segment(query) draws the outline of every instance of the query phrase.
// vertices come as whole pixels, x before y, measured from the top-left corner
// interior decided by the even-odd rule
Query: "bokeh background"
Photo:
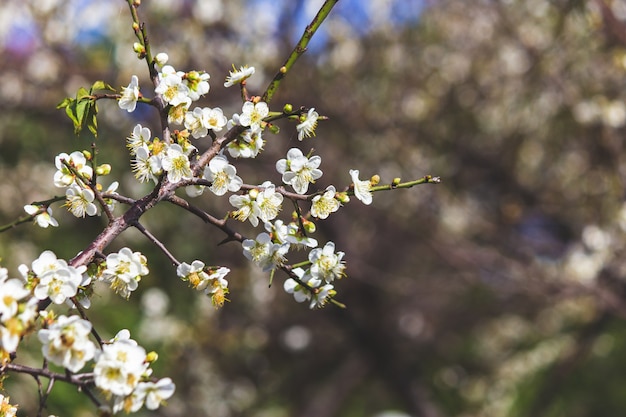
[[[316,186],[348,184],[348,169],[358,168],[364,177],[378,173],[385,183],[398,176],[408,180],[430,174],[442,177],[442,184],[376,194],[369,208],[355,200],[318,226],[317,240],[331,240],[346,254],[348,278],[338,282],[339,299],[349,307],[310,311],[282,291],[282,275],[268,288],[268,276],[245,261],[237,244],[217,245],[224,236],[193,217],[165,205],[148,212],[141,221],[181,259],[231,267],[231,301],[218,311],[176,277],[174,268],[139,233],[127,232],[108,250],[129,246],[147,255],[151,272],[128,302],[99,287],[90,315],[105,338],[126,327],[141,344],[160,353],[156,374],[174,378],[178,390],[167,406],[151,416],[269,417],[620,416],[626,407],[626,207],[624,201],[626,98],[626,1],[617,0],[383,0],[357,1],[341,0],[318,37],[284,82],[271,107],[278,109],[285,103],[313,108],[330,119],[320,123],[315,139],[298,143],[293,124],[284,123],[279,135],[266,134],[266,151],[254,162],[242,161],[236,166],[247,183],[281,179],[272,166],[292,145],[321,154],[324,174]],[[145,65],[132,53],[133,34],[126,1],[4,0],[0,12],[0,219],[3,225],[23,214],[22,205],[59,194],[52,184],[55,154],[90,148],[93,137],[74,137],[71,124],[56,104],[99,78],[119,88],[137,73],[144,94],[151,96]],[[222,107],[229,115],[241,108],[238,91],[221,86],[232,64],[256,66],[257,72],[248,84],[252,93],[261,93],[318,7],[320,1],[202,0],[144,0],[140,9],[154,52],[168,52],[171,64],[180,70],[203,69],[211,74],[211,91],[201,104]],[[14,274],[19,263],[30,263],[44,248],[70,259],[98,234],[104,219],[77,220],[56,205],[60,228],[45,230],[26,224],[0,235],[0,256]],[[140,198],[147,190],[132,178],[123,142],[137,122],[158,130],[156,115],[143,107],[129,116],[112,102],[99,102],[99,159],[110,162],[121,193]],[[50,396],[48,413],[63,416],[93,416],[93,409],[73,387],[58,383]],[[35,381],[18,374],[4,383],[22,415],[33,415],[37,402]],[[227,202],[205,195],[196,202],[220,218],[229,208]],[[17,361],[40,364],[36,339]],[[242,233],[253,236],[256,232],[241,224]]]

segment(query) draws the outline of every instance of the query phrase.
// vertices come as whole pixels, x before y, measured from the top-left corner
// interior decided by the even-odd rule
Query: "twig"
[[[162,242],[159,241],[153,234],[137,221],[132,225],[137,229],[143,234],[163,252],[168,259],[177,267],[180,263],[169,251]]]
[[[297,60],[305,51],[312,37],[329,14],[332,9],[339,0],[326,0],[316,15],[311,22],[305,29],[303,34],[293,50],[283,65],[276,74],[266,89],[262,97],[262,101],[269,103],[277,90],[282,80]]]

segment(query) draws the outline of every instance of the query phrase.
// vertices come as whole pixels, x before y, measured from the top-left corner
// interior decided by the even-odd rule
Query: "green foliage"
[[[77,136],[86,126],[93,135],[97,138],[97,121],[96,117],[98,112],[97,101],[99,97],[94,92],[103,90],[116,91],[113,87],[103,81],[97,81],[87,90],[81,86],[78,91],[74,99],[67,97],[57,105],[57,109],[65,108],[67,116],[72,120],[74,127],[74,132]]]

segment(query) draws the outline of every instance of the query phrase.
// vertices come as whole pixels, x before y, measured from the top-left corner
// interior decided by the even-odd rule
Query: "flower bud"
[[[349,202],[350,200],[349,196],[344,192],[340,192],[342,193],[337,193],[336,192],[335,197],[340,203],[345,204]]]
[[[166,53],[162,52],[156,55],[155,60],[156,64],[157,64],[162,67],[162,66],[166,65],[169,59],[169,57]]]
[[[139,31],[140,27],[138,23],[134,22],[133,21],[132,27],[135,32]]]
[[[279,73],[285,74],[287,72],[287,68],[284,66],[282,66],[279,71],[281,72]]]
[[[155,362],[158,358],[158,354],[154,351],[150,351],[146,356],[146,362],[151,363]]]
[[[315,232],[316,230],[316,224],[311,221],[305,219],[304,218],[302,223],[304,227],[306,233],[311,234]]]
[[[377,173],[370,178],[370,182],[373,186],[378,184],[380,181],[380,177]]]
[[[92,155],[90,151],[84,150],[83,149],[82,153],[89,162],[92,158]]]
[[[267,126],[269,128],[270,132],[274,134],[278,134],[280,130],[279,126],[276,125],[271,123],[268,123]]]
[[[249,191],[249,195],[251,199],[256,200],[257,196],[258,198],[259,190],[257,189],[253,189]]]
[[[397,177],[392,180],[392,185],[395,186],[399,185],[401,181],[401,178],[399,177]]]
[[[100,164],[96,169],[96,174],[100,176],[105,176],[110,174],[111,170],[112,169],[110,164]]]
[[[291,113],[293,110],[293,106],[290,104],[285,104],[283,108],[283,113]]]
[[[133,49],[137,54],[140,59],[144,57],[146,53],[145,47],[141,44],[137,42],[136,41],[133,45]]]

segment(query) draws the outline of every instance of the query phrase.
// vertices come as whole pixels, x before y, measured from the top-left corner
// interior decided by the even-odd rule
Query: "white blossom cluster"
[[[99,346],[91,340],[92,326],[90,322],[77,315],[55,317],[54,313],[39,309],[39,303],[45,299],[57,304],[61,304],[76,296],[81,288],[85,288],[91,281],[85,266],[73,267],[50,251],[44,251],[30,266],[24,265],[19,266],[20,278],[9,278],[7,268],[0,268],[0,361],[5,364],[16,350],[23,337],[39,328],[37,336],[42,345],[42,355],[51,363],[74,373],[80,372],[92,360],[94,384],[111,400],[111,410],[115,413],[120,411],[135,412],[145,405],[146,409],[155,410],[173,394],[175,387],[170,378],[156,380],[151,377],[150,355],[130,337],[128,330],[120,331],[114,339]],[[105,273],[120,281],[123,274],[147,274],[144,257],[125,248],[107,258]],[[15,415],[16,407],[10,405],[3,395],[0,399],[1,415]]]
[[[287,253],[293,249],[311,249],[308,269],[293,268],[293,277],[286,281],[285,290],[293,294],[298,302],[309,300],[311,307],[320,306],[335,293],[331,282],[344,274],[343,252],[334,253],[334,243],[329,241],[323,249],[317,248],[317,240],[307,235],[315,231],[315,224],[302,215],[287,224],[277,218],[282,210],[284,194],[270,179],[257,186],[247,186],[243,193],[238,193],[245,184],[223,152],[213,158],[204,169],[201,179],[210,183],[209,189],[216,195],[221,196],[230,192],[229,201],[234,208],[229,217],[258,226],[262,223],[266,231],[257,234],[256,239],[244,239],[242,243],[244,256],[267,272],[287,265]],[[244,132],[225,146],[232,158],[252,158],[257,156],[264,146],[263,132],[266,128],[270,110],[268,104],[256,99],[244,102],[240,114],[233,114],[228,118],[220,108],[196,107],[191,109],[192,103],[209,91],[209,74],[193,71],[185,73],[165,64],[159,74],[159,84],[155,90],[168,105],[169,123],[184,125],[186,136],[179,136],[174,144],[151,138],[150,130],[138,124],[127,141],[133,160],[132,165],[136,176],[141,182],[151,180],[156,183],[161,175],[166,175],[169,182],[192,181],[191,166],[196,149],[187,138],[201,139],[236,126],[245,127]],[[299,195],[306,196],[310,186],[322,177],[321,157],[305,155],[301,149],[295,147],[288,150],[286,157],[277,161],[275,165],[283,184],[290,186]],[[177,267],[177,274],[194,288],[211,296],[215,305],[222,305],[228,291],[224,268],[206,268],[203,262],[196,260],[192,264],[182,263]],[[349,200],[348,194],[328,185],[325,190],[313,194],[310,198],[310,216],[317,219],[325,219]],[[299,142],[314,135],[320,115],[312,108],[305,112],[300,112],[296,129]],[[352,194],[367,205],[371,203],[371,180],[359,180],[359,170],[351,170]],[[134,111],[139,89],[134,76],[118,102],[121,108]],[[224,84],[226,88],[240,83],[243,89],[246,79],[254,74],[254,67],[233,68]],[[192,197],[203,194],[206,184],[186,185],[186,193]],[[167,61],[167,56],[161,53],[156,61],[161,65]]]
[[[290,276],[284,283],[284,290],[300,302],[308,301],[310,308],[323,306],[335,296],[334,281],[345,276],[344,252],[336,251],[334,242],[328,242],[321,248],[312,236],[316,228],[314,220],[327,218],[349,200],[350,194],[366,204],[370,204],[372,181],[359,179],[359,170],[350,170],[351,185],[341,192],[333,184],[307,195],[309,190],[322,176],[321,157],[293,146],[275,165],[281,186],[268,179],[257,185],[246,185],[225,154],[235,159],[255,158],[264,149],[264,130],[276,131],[271,124],[275,117],[298,121],[295,128],[299,142],[314,135],[320,115],[313,108],[294,111],[287,104],[282,112],[270,112],[269,105],[258,97],[245,99],[240,112],[226,116],[220,107],[191,107],[210,91],[209,74],[201,71],[182,72],[167,64],[168,56],[162,53],[154,57],[158,72],[155,99],[164,104],[169,124],[178,125],[181,129],[163,130],[168,137],[156,138],[148,127],[137,124],[126,139],[133,173],[138,181],[184,188],[189,197],[198,197],[207,189],[216,196],[226,196],[233,209],[225,217],[265,228],[253,239],[240,238],[244,256],[265,271],[285,270]],[[0,363],[7,363],[23,337],[36,331],[43,355],[51,364],[64,368],[67,373],[79,373],[93,361],[93,382],[110,402],[110,412],[136,412],[143,406],[153,411],[173,394],[175,387],[170,378],[153,379],[150,365],[156,358],[131,338],[127,330],[120,331],[111,341],[102,342],[83,315],[58,315],[45,309],[48,304],[66,304],[73,308],[89,308],[93,284],[100,281],[124,298],[129,298],[149,272],[146,256],[125,247],[106,256],[98,252],[89,265],[76,265],[59,258],[50,250],[44,251],[30,266],[20,265],[20,278],[9,278],[7,270],[0,267]],[[65,190],[65,205],[75,217],[95,216],[105,213],[111,222],[116,202],[131,200],[117,194],[118,182],[112,182],[105,191],[97,179],[112,172],[109,164],[96,165],[90,151],[75,151],[70,153],[60,153],[55,159],[54,185]],[[175,261],[177,275],[195,289],[209,296],[216,308],[223,305],[229,292],[226,267],[210,266],[199,260],[188,263]],[[206,138],[215,141],[219,132],[231,131],[235,126],[241,134],[225,143],[222,150],[210,159],[199,175],[193,175],[201,153],[191,141]],[[138,103],[151,101],[141,94],[138,76],[132,75],[130,84],[117,95],[119,107],[129,113],[135,111]],[[49,206],[60,198],[23,206],[26,213],[39,227],[59,226]],[[254,67],[243,67],[231,70],[224,83],[225,88],[240,84],[244,98],[246,80],[255,73]],[[308,250],[307,261],[290,267],[287,262],[289,251]],[[279,219],[285,198],[297,206],[289,223]],[[0,415],[15,415],[6,397],[0,397]]]

